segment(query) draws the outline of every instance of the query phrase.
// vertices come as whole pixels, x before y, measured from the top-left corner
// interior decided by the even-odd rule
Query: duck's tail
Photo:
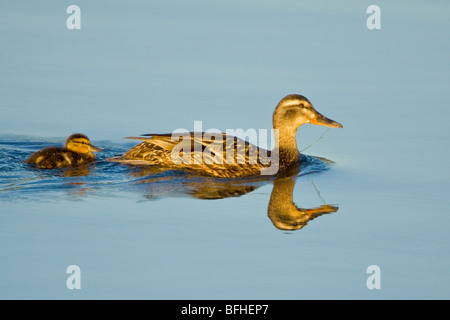
[[[107,161],[111,162],[115,162],[123,164],[138,165],[149,165],[154,164],[150,162],[145,160],[135,159],[128,159],[122,156],[116,156],[118,157],[113,157],[105,159]]]

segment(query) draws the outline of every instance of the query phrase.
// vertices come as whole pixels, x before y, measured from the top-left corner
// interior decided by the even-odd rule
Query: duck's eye
[[[288,118],[292,118],[296,117],[296,116],[298,113],[299,112],[295,109],[291,108],[287,110],[286,110],[284,114],[285,117]]]

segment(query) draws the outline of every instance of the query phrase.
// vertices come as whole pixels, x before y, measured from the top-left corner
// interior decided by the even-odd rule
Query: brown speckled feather
[[[71,166],[77,166],[91,163],[91,162],[95,161],[95,157],[93,157],[89,154],[81,154],[62,147],[49,147],[34,153],[24,161],[27,163],[36,165],[39,168],[47,169],[60,168]]]
[[[145,141],[137,145],[121,156],[108,159],[110,161],[119,162],[124,164],[143,165],[154,165],[193,172],[203,175],[218,177],[239,177],[255,175],[260,175],[261,169],[269,166],[261,163],[260,156],[262,152],[268,157],[270,157],[270,151],[259,148],[252,144],[241,139],[223,134],[215,134],[195,133],[191,132],[186,134],[175,134],[179,139],[172,139],[172,134],[149,134],[150,138],[138,137],[131,137],[128,139],[137,139]],[[180,156],[184,155],[184,162],[174,162],[172,155],[176,155],[178,150],[180,150]],[[230,158],[226,158],[228,153]]]

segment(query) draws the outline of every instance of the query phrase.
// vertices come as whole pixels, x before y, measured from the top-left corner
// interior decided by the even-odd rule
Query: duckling
[[[296,142],[296,132],[299,126],[308,123],[335,128],[343,128],[341,124],[324,116],[315,110],[312,104],[306,97],[296,94],[291,94],[283,98],[276,107],[272,117],[273,127],[278,134],[273,151],[265,150],[239,138],[222,133],[218,140],[217,134],[213,140],[209,134],[192,132],[177,136],[184,138],[181,143],[178,139],[173,139],[172,134],[144,134],[151,137],[129,137],[129,139],[137,139],[145,141],[130,149],[124,155],[107,159],[108,161],[119,162],[123,164],[160,166],[168,170],[183,170],[201,175],[225,178],[233,178],[260,175],[272,165],[263,159],[275,155],[276,167],[274,174],[285,172],[299,163],[300,155]],[[174,161],[181,148],[184,152],[183,157],[187,156],[189,161]],[[234,161],[228,161],[227,152],[231,152]]]
[[[101,152],[102,150],[92,145],[88,137],[83,134],[77,133],[68,137],[63,147],[49,147],[36,152],[29,156],[25,161],[26,163],[35,165],[39,168],[48,169],[78,166],[88,164],[93,162],[97,159],[93,152]]]

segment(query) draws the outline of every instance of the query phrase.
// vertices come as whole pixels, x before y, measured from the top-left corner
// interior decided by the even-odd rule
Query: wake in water
[[[186,196],[204,199],[216,199],[239,196],[252,191],[263,185],[273,182],[274,178],[265,176],[234,179],[200,177],[173,170],[160,172],[144,167],[135,167],[109,162],[105,159],[123,154],[131,147],[127,144],[119,144],[108,141],[95,141],[95,145],[101,148],[103,152],[97,154],[97,162],[84,167],[60,169],[39,169],[23,162],[31,153],[49,146],[60,146],[65,139],[44,139],[32,137],[14,136],[0,136],[0,200],[6,201],[25,200],[78,199],[88,196],[105,197],[128,196],[130,192],[136,193],[143,199],[155,199],[163,197],[177,197]],[[325,159],[303,155],[297,176],[320,172],[328,169],[330,163]]]

